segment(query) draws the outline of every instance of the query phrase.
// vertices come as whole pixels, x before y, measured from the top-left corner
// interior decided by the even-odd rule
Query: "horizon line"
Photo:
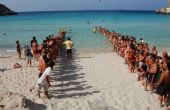
[[[137,11],[135,12],[153,12],[156,10],[140,10],[136,9],[138,10],[132,9],[133,10],[129,9],[120,9],[112,10],[106,9],[94,10],[88,9],[86,10],[44,10],[30,11],[18,11],[18,13],[20,13],[24,12],[22,13],[27,12],[81,12],[85,11],[83,12],[88,11],[130,11],[128,12],[132,11],[131,12]]]

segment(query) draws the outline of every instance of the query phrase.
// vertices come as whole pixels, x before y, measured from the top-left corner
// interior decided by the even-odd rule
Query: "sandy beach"
[[[26,67],[26,60],[22,59],[21,60],[17,60],[15,55],[1,53],[0,64],[1,69],[0,76],[0,110],[164,110],[167,108],[160,108],[158,99],[156,94],[151,95],[149,91],[144,91],[144,89],[140,82],[137,81],[137,74],[129,72],[127,65],[124,64],[124,60],[115,53],[111,52],[101,52],[96,53],[88,52],[84,53],[83,52],[79,53],[75,53],[74,58],[70,61],[66,60],[66,58],[63,53],[59,54],[57,59],[56,64],[51,77],[50,76],[51,86],[49,91],[50,99],[43,98],[39,98],[36,89],[30,92],[30,88],[33,87],[37,79],[38,71],[37,67],[39,62],[33,60],[33,67]],[[16,62],[22,64],[22,69],[12,69],[12,65]]]
[[[52,0],[48,1],[36,0],[0,0],[0,72],[0,110],[170,110],[170,30],[170,16],[162,14],[156,13],[155,10],[164,9],[163,6],[170,10],[170,0],[159,0],[155,1],[141,0],[140,2],[136,0],[128,0],[124,2],[117,0],[73,0],[69,2],[66,0]]]

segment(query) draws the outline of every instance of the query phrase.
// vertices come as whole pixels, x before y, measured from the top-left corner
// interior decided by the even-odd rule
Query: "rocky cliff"
[[[9,8],[2,4],[0,4],[0,16],[11,15],[16,15],[17,13],[9,9]]]

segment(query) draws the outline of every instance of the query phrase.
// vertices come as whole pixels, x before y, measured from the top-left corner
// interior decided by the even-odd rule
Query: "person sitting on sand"
[[[63,44],[66,45],[67,55],[68,59],[71,59],[72,57],[72,48],[74,44],[73,43],[69,37]]]
[[[40,77],[38,80],[38,94],[40,98],[40,90],[43,88],[45,92],[44,95],[48,98],[49,98],[48,93],[48,89],[50,86],[49,77],[54,66],[54,62],[48,62],[47,67],[44,72]]]
[[[158,86],[156,90],[156,92],[159,96],[160,104],[162,108],[163,106],[163,101],[166,105],[168,102],[168,93],[170,90],[170,62],[164,62],[162,67],[163,69],[163,71],[162,71],[160,79],[156,84]]]
[[[15,63],[13,68],[15,69],[22,68],[22,67],[19,63]]]
[[[17,39],[16,44],[16,48],[19,60],[20,58],[21,60],[21,49],[19,41]]]

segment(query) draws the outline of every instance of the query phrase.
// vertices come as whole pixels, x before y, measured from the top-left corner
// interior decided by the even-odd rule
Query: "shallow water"
[[[97,50],[111,50],[111,45],[109,41],[98,33],[96,34],[92,32],[93,27],[98,26],[102,26],[112,30],[110,31],[114,30],[123,34],[126,34],[134,36],[138,39],[142,37],[147,42],[151,45],[150,46],[154,45],[158,46],[159,50],[165,49],[170,50],[170,15],[157,14],[153,12],[145,11],[70,11],[68,12],[35,12],[19,13],[19,15],[14,16],[10,16],[0,17],[0,48],[7,49],[15,49],[15,41],[18,40],[20,41],[22,46],[30,44],[30,41],[34,35],[37,37],[39,43],[41,43],[43,39],[50,34],[57,34],[58,28],[66,28],[72,31],[68,35],[67,33],[67,37],[71,37],[75,44],[75,48],[78,50],[85,50],[83,49],[90,50],[92,49]],[[90,22],[91,24],[86,23]]]

